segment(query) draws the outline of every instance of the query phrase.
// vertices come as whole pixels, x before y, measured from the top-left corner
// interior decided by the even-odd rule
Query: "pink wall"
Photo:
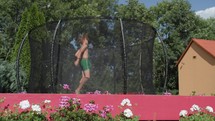
[[[38,104],[47,99],[47,100],[51,100],[51,106],[53,107],[58,106],[60,97],[63,96],[68,96],[72,98],[77,98],[81,99],[81,101],[82,107],[86,102],[87,104],[90,100],[94,100],[97,105],[98,103],[100,110],[103,106],[108,105],[113,105],[114,109],[113,114],[118,114],[124,110],[118,107],[123,99],[128,98],[131,102],[132,106],[131,109],[134,115],[138,115],[140,118],[140,120],[178,120],[179,118],[179,112],[182,110],[187,110],[189,111],[192,105],[195,104],[201,107],[205,108],[207,106],[211,106],[214,110],[215,108],[215,97],[213,96],[176,96],[154,95],[108,95],[82,94],[78,95],[74,94],[4,94],[0,93],[0,99],[5,96],[5,102],[0,104],[0,107],[7,106],[5,105],[10,104],[10,108],[12,108],[14,104],[19,104],[20,101],[28,99],[31,104]]]

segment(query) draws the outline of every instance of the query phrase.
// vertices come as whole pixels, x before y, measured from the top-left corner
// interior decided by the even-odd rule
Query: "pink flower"
[[[63,89],[66,90],[70,90],[70,88],[68,84],[63,84]]]
[[[114,107],[113,109],[113,105],[107,105],[104,107],[104,111],[108,113],[112,111],[113,111]]]
[[[112,94],[107,91],[105,91],[104,94]]]
[[[166,92],[162,94],[164,95],[173,95],[171,93],[166,91]]]
[[[101,94],[101,91],[97,90],[93,93],[96,94]]]
[[[72,98],[73,102],[73,104],[77,104],[77,105],[81,104],[80,101],[80,99],[76,98]]]
[[[106,118],[106,112],[104,110],[100,110],[102,111],[99,113],[101,113],[101,117]]]
[[[26,91],[22,91],[22,92],[19,93],[21,94],[26,94],[27,92]]]
[[[88,92],[85,94],[93,94],[93,92]]]
[[[64,107],[68,107],[69,105],[69,103],[70,97],[66,96],[61,96],[60,103],[59,102],[59,107],[63,108]]]
[[[106,118],[108,112],[109,114],[113,109],[113,105],[107,105],[102,108],[104,109],[100,111],[100,113],[101,117]]]
[[[87,112],[94,112],[98,109],[98,105],[90,103],[84,105],[84,110]]]

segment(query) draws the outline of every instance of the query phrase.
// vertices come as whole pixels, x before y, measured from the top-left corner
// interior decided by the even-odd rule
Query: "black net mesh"
[[[154,91],[152,81],[152,63],[153,43],[155,35],[155,30],[150,25],[136,21],[104,18],[76,18],[78,19],[62,20],[49,23],[32,30],[29,35],[31,51],[31,73],[28,92],[37,93],[61,93],[65,92],[62,86],[64,84],[69,84],[72,93],[77,88],[81,75],[81,68],[74,65],[75,57],[75,53],[77,49],[80,46],[77,41],[77,37],[81,33],[87,32],[89,37],[89,52],[91,64],[92,65],[90,78],[83,87],[82,93],[91,92],[98,90],[103,92],[107,91],[111,93],[153,93]]]

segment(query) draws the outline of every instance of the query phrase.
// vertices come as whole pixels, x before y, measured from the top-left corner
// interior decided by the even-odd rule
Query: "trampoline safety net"
[[[68,84],[70,87],[69,93],[74,93],[74,91],[78,85],[82,75],[82,71],[80,66],[74,66],[75,54],[80,45],[77,39],[81,33],[88,33],[89,39],[89,57],[92,67],[90,71],[90,78],[83,87],[81,93],[93,92],[97,90],[104,92],[108,91],[109,93],[116,94],[128,93],[136,94],[144,93],[146,94],[153,93],[152,72],[152,63],[153,45],[156,32],[149,24],[144,23],[132,20],[127,20],[104,18],[74,18],[74,19],[55,21],[40,26],[30,31],[29,37],[31,52],[31,71],[28,92],[33,93],[64,93],[63,84]]]

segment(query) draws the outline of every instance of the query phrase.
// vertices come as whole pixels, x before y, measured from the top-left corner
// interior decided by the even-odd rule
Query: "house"
[[[179,87],[179,95],[193,95],[191,94],[200,95],[214,95],[215,93],[215,40],[206,40],[193,38],[188,45],[186,49],[183,53],[179,59],[177,63],[178,67]]]

